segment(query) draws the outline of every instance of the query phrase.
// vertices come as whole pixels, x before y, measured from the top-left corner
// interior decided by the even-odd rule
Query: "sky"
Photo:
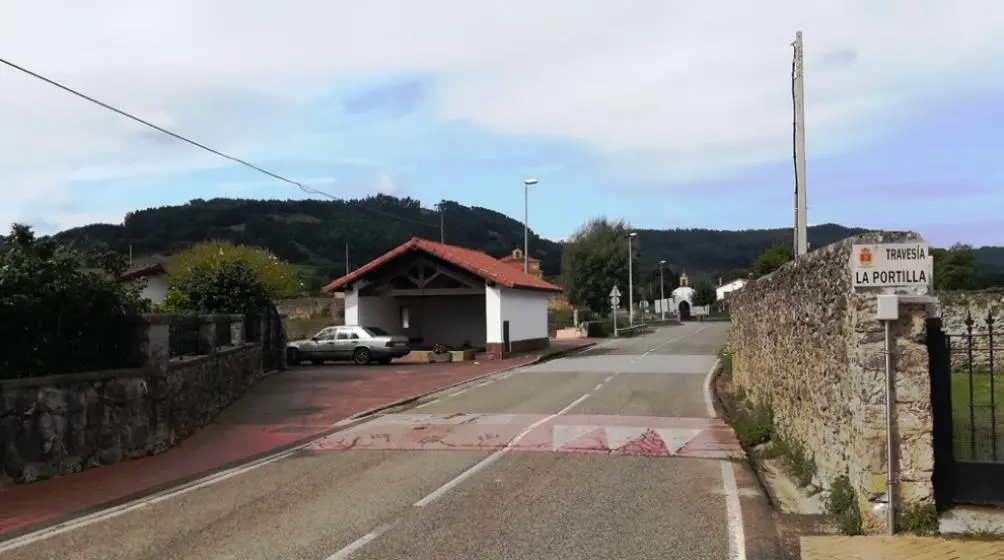
[[[564,239],[594,216],[625,220],[637,228],[734,228],[790,227],[793,217],[791,42],[804,31],[808,222],[921,232],[930,243],[1004,244],[1004,72],[993,72],[1004,59],[1004,3],[992,0],[782,0],[701,2],[670,0],[483,1],[205,0],[0,0],[0,56],[193,139],[338,197],[352,198],[381,193],[417,198],[430,207],[444,199],[490,208],[523,219],[523,179],[539,179],[529,192],[529,226],[546,238]],[[120,223],[127,211],[212,197],[303,198],[308,194],[165,136],[0,65],[0,223],[28,222],[45,234],[93,222]]]

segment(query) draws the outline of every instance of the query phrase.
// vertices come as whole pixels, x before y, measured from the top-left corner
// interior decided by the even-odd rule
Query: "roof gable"
[[[412,251],[419,251],[439,258],[473,274],[507,288],[537,290],[553,292],[562,292],[562,288],[531,275],[485,253],[465,248],[414,237],[412,239],[365,265],[325,286],[323,292],[328,293],[343,290],[353,282],[364,278],[369,273],[381,265]]]

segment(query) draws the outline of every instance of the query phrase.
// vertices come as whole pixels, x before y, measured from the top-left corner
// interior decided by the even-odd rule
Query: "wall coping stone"
[[[63,385],[107,379],[127,377],[144,377],[152,374],[151,370],[144,368],[127,368],[125,369],[103,370],[58,374],[36,377],[30,377],[0,380],[0,389],[17,388],[37,386],[44,386]]]

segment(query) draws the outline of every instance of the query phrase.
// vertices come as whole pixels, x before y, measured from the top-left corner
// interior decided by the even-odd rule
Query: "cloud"
[[[914,0],[783,0],[722,3],[673,0],[581,0],[577,2],[487,2],[390,0],[378,3],[301,0],[284,4],[255,0],[145,2],[46,0],[0,0],[0,53],[14,61],[223,150],[256,161],[301,157],[334,158],[348,132],[333,125],[317,131],[316,101],[336,84],[378,79],[385,85],[335,105],[346,113],[428,104],[440,119],[466,122],[496,133],[575,142],[597,156],[611,174],[653,181],[719,180],[746,166],[790,159],[791,113],[790,85],[791,43],[795,30],[804,30],[809,151],[814,156],[843,152],[875,140],[956,93],[976,88],[1002,90],[1004,76],[985,72],[1004,56],[1004,4],[990,0],[942,0],[919,4]],[[188,173],[229,164],[1,66],[0,110],[4,133],[0,134],[0,220],[44,209],[50,200],[86,198],[79,176]]]

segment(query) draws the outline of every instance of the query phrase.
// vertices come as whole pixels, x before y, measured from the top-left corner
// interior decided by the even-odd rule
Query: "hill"
[[[349,268],[356,268],[414,236],[440,239],[440,213],[424,207],[415,199],[379,195],[360,200],[344,201],[301,200],[195,199],[184,205],[159,207],[128,213],[122,225],[96,224],[66,230],[53,236],[59,241],[82,248],[105,247],[124,254],[131,250],[137,259],[169,255],[206,239],[220,239],[264,247],[308,272],[313,287],[345,273],[347,245]],[[747,268],[756,256],[771,246],[791,244],[791,228],[727,231],[703,229],[637,230],[641,256],[640,269],[657,268],[659,260],[666,260],[670,269],[687,271],[691,276],[728,276],[735,270]],[[446,242],[502,256],[523,245],[523,223],[493,210],[443,201]],[[562,244],[538,236],[530,230],[531,254],[541,259],[545,276],[557,276],[560,272]],[[811,246],[820,247],[865,230],[832,224],[810,227],[808,235]],[[1004,271],[1004,248],[988,247],[977,250],[977,267],[982,271]]]

